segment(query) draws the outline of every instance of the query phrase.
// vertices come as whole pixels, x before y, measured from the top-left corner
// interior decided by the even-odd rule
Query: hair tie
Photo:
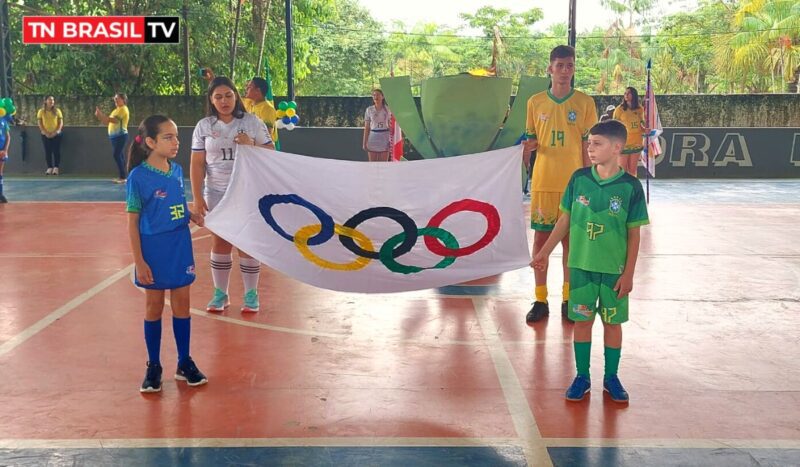
[[[142,140],[142,139],[141,135],[137,135],[134,139],[134,140],[137,144],[141,144]]]

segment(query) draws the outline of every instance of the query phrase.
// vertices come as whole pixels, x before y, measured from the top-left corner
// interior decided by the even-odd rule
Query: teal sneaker
[[[228,295],[221,289],[215,288],[213,297],[207,306],[207,311],[224,311],[230,304]]]
[[[617,375],[611,375],[604,378],[604,382],[603,386],[605,392],[608,392],[610,396],[613,401],[618,402],[625,403],[629,401],[629,396],[627,392],[622,385]]]
[[[585,376],[578,374],[566,392],[566,399],[570,401],[580,401],[584,398],[585,394],[589,392],[591,387],[591,382],[589,378]]]
[[[258,293],[256,289],[250,289],[245,293],[244,298],[244,303],[241,310],[243,312],[259,312],[259,304]]]

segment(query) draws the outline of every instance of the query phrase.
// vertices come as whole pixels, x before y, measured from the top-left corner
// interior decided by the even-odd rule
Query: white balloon
[[[285,128],[285,124],[280,119],[276,121],[275,125],[278,129],[282,129]]]
[[[285,124],[285,128],[290,131],[294,129],[295,128],[295,124],[291,123],[286,125]]]

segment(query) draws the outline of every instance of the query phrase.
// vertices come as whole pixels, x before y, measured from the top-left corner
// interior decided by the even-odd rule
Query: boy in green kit
[[[577,375],[565,394],[568,400],[579,401],[590,391],[591,383],[589,374],[592,328],[595,316],[599,311],[604,327],[605,359],[604,389],[616,402],[627,402],[629,398],[617,375],[621,351],[622,333],[621,324],[628,320],[628,295],[633,286],[633,279],[640,241],[640,226],[650,223],[642,187],[639,181],[619,167],[618,160],[627,138],[625,126],[617,120],[609,120],[594,125],[589,132],[588,153],[592,166],[577,170],[572,176],[565,190],[560,207],[563,214],[557,222],[550,237],[532,261],[532,266],[540,270],[546,267],[549,255],[558,243],[569,233],[570,248],[568,262],[570,277],[569,318],[575,320],[574,343]]]

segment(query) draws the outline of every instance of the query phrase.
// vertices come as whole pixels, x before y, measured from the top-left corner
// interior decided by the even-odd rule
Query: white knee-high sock
[[[251,258],[244,258],[240,257],[240,270],[241,270],[244,287],[245,292],[246,292],[252,289],[257,289],[260,275],[260,263],[257,259]]]
[[[230,275],[232,267],[232,254],[219,254],[211,252],[210,261],[212,272],[212,279],[215,287],[223,291],[227,294],[229,285]]]

